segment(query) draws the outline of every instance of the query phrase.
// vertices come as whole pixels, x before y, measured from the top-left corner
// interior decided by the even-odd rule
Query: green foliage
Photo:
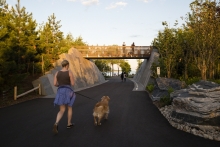
[[[220,79],[209,79],[211,80],[207,80],[209,81],[216,82],[214,83],[220,84]]]
[[[112,67],[108,66],[107,62],[108,63],[106,60],[98,59],[99,60],[95,60],[95,63],[99,70],[103,72],[106,72],[111,70],[111,68]]]
[[[163,107],[167,105],[171,105],[172,102],[169,96],[163,96],[165,97],[161,97],[159,103],[160,103],[160,107]]]
[[[170,95],[173,91],[174,93],[174,89],[171,87],[168,88],[168,92]]]
[[[120,63],[120,66],[123,72],[126,72],[128,75],[131,71],[131,68],[129,63],[126,61],[124,61]]]
[[[154,89],[154,85],[153,84],[149,84],[146,86],[146,90],[150,92],[148,93],[152,93]]]
[[[24,78],[22,77],[30,73],[34,74],[44,72],[49,70],[53,67],[52,64],[56,59],[57,61],[59,53],[66,53],[74,45],[86,45],[81,36],[74,40],[71,34],[68,34],[66,38],[64,39],[62,30],[60,31],[61,26],[59,21],[56,20],[55,13],[48,17],[48,22],[45,24],[41,24],[37,27],[38,23],[33,19],[32,13],[26,12],[26,8],[20,5],[20,0],[17,0],[17,4],[9,9],[8,5],[5,0],[0,0],[0,64],[0,86],[0,91],[14,85]],[[43,55],[43,61],[41,60]]]
[[[201,79],[198,77],[191,77],[193,78],[189,78],[185,81],[187,85],[192,85],[192,84],[200,81]]]
[[[162,72],[160,76],[172,77],[176,78],[183,77],[187,79],[190,77],[200,77],[204,80],[209,79],[213,79],[220,71],[216,72],[217,67],[219,63],[220,49],[220,41],[219,43],[220,35],[220,12],[219,14],[220,3],[216,1],[194,0],[190,5],[191,12],[186,15],[186,18],[181,18],[187,22],[177,29],[177,21],[172,27],[165,21],[161,24],[165,27],[163,30],[158,32],[158,36],[154,39],[153,44],[158,50],[160,55],[159,62],[159,66],[161,67],[161,71],[166,71],[164,76]]]

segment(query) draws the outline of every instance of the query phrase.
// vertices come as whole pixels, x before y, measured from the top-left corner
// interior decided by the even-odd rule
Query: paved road
[[[146,92],[142,91],[132,91],[134,85],[133,81],[121,82],[119,78],[112,78],[107,83],[79,92],[82,94],[98,100],[104,95],[107,95],[111,98],[110,103],[110,109],[109,120],[103,123],[102,126],[94,127],[93,122],[92,111],[96,101],[78,95],[73,107],[73,122],[77,125],[71,129],[66,129],[67,120],[65,114],[59,125],[59,132],[56,136],[52,132],[52,127],[54,123],[56,115],[58,111],[58,107],[54,107],[53,103],[53,99],[37,99],[25,102],[12,106],[0,109],[0,146],[3,147],[220,147],[220,142],[208,140],[173,128],[154,105]]]

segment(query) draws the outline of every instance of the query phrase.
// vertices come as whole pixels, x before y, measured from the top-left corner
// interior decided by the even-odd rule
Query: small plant
[[[151,93],[152,93],[154,89],[154,85],[152,84],[150,84],[146,86],[146,90],[150,92]]]
[[[213,80],[209,80],[218,84],[220,84],[220,79],[211,79]]]
[[[170,94],[175,90],[171,87],[168,88],[168,93]]]
[[[191,77],[193,78],[189,78],[185,81],[187,85],[190,85],[199,81],[200,81],[200,78],[198,77]]]
[[[160,107],[163,107],[167,105],[171,105],[172,102],[169,96],[163,96],[165,97],[161,97],[159,103],[160,101]]]

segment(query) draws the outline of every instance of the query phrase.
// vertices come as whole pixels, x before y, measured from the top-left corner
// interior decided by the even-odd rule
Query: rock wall
[[[91,61],[83,58],[83,57],[79,51],[76,49],[72,48],[67,52],[69,53],[64,53],[59,56],[60,59],[55,62],[54,65],[54,69],[53,69],[49,71],[43,76],[39,78],[39,79],[32,82],[35,88],[39,83],[40,83],[42,87],[42,94],[45,95],[49,95],[56,94],[57,88],[58,87],[53,86],[53,80],[55,73],[61,69],[61,62],[65,59],[69,61],[70,65],[69,67],[71,71],[72,71],[75,78],[75,84],[73,87],[74,90],[77,90],[83,88],[90,87],[94,85],[100,84],[105,82],[105,78],[104,77],[95,64]]]

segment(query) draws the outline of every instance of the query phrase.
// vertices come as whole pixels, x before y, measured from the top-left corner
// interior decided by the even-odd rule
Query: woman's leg
[[[63,115],[65,111],[65,105],[60,105],[60,110],[57,115],[56,121],[53,127],[53,130],[52,130],[56,135],[58,132],[58,124]]]
[[[56,120],[56,124],[58,124],[63,115],[65,111],[65,105],[60,105],[60,111],[58,112]]]
[[[67,116],[68,118],[68,122],[67,126],[71,125],[72,124],[71,119],[72,121],[72,107],[70,106],[68,106],[68,112]]]

